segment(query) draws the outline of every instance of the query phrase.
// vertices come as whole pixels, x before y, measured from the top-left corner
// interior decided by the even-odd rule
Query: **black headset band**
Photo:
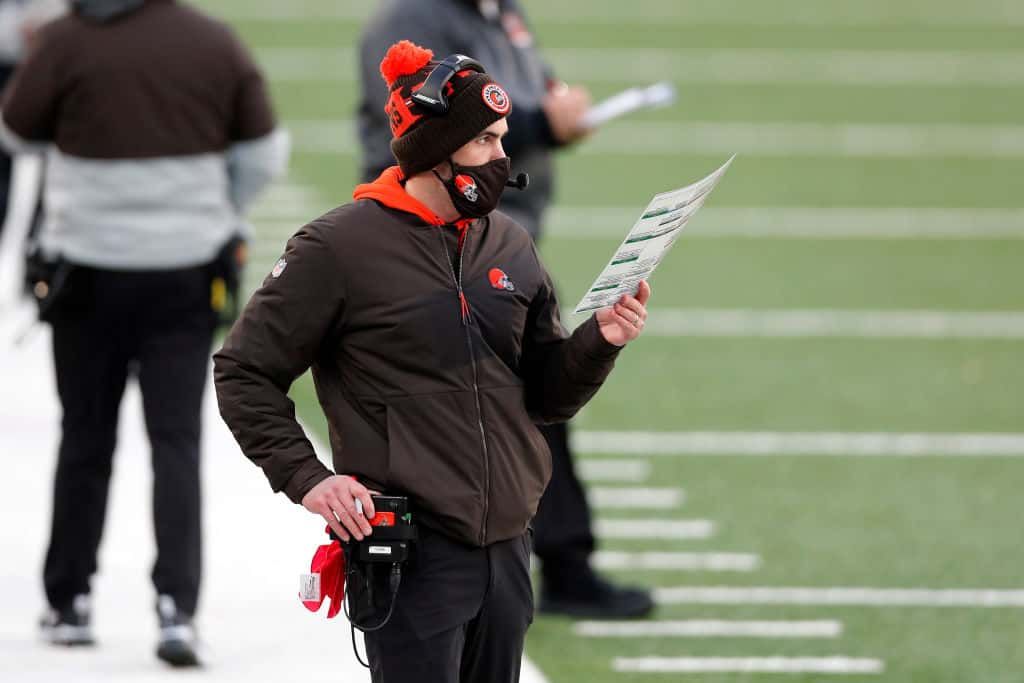
[[[413,101],[433,114],[440,115],[446,114],[448,110],[448,102],[443,89],[455,75],[465,70],[470,70],[482,73],[487,72],[479,62],[467,56],[460,54],[451,54],[434,67],[423,84],[411,97]]]

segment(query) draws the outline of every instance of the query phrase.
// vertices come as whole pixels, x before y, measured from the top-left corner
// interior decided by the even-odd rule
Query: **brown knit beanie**
[[[432,60],[433,52],[404,39],[391,46],[381,63],[380,70],[391,94],[385,106],[392,132],[391,150],[406,178],[435,167],[493,123],[507,115],[511,109],[511,102],[506,92],[489,75],[470,70],[461,71],[452,77],[444,91],[449,104],[448,113],[439,115],[426,110],[411,99],[411,95],[421,86],[438,62]]]

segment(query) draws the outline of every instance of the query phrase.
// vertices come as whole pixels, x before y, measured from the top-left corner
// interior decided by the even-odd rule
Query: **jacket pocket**
[[[547,485],[552,469],[550,452],[546,442],[526,411],[523,388],[519,386],[487,388],[481,394],[489,447],[489,501],[488,540],[492,542],[516,537],[525,533],[528,524],[535,514],[538,502]]]
[[[414,505],[434,518],[448,534],[472,544],[478,544],[484,516],[484,484],[486,480],[485,456],[477,416],[475,399],[471,392],[460,391],[404,397],[389,400],[387,407],[387,428],[389,460],[388,489],[408,494]]]

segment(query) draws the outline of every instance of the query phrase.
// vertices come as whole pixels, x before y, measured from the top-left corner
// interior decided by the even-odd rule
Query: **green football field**
[[[559,158],[558,196],[541,249],[568,308],[577,302],[653,194],[694,182],[737,153],[731,168],[654,278],[649,333],[624,353],[610,381],[575,422],[579,461],[590,483],[603,540],[596,561],[619,580],[658,588],[656,618],[633,626],[537,617],[529,636],[527,653],[551,681],[619,682],[824,680],[1006,683],[1024,681],[1024,325],[1024,5],[1006,0],[716,1],[711,0],[528,0],[537,39],[563,78],[588,85],[597,99],[634,84],[670,79],[680,91],[676,105],[619,121]],[[292,170],[256,211],[254,287],[300,224],[349,198],[359,157],[353,131],[356,35],[373,2],[208,0],[203,4],[235,24],[268,70],[278,110],[295,135]],[[292,389],[300,415],[324,435],[308,377]]]

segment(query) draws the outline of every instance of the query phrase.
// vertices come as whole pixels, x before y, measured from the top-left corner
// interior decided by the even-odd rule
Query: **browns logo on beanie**
[[[445,93],[449,106],[446,114],[434,114],[421,107],[410,98],[422,84],[439,61],[433,61],[433,52],[405,39],[390,47],[380,65],[381,74],[391,92],[385,107],[393,136],[391,150],[406,178],[435,167],[493,123],[507,115],[511,109],[511,102],[505,90],[487,74],[469,70],[456,73],[446,85]]]

